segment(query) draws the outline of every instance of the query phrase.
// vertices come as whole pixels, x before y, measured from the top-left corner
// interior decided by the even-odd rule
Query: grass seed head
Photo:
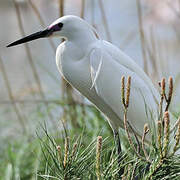
[[[169,77],[169,89],[168,100],[170,101],[172,97],[173,89],[173,78],[171,77]]]
[[[157,139],[159,150],[161,159],[163,157],[162,152],[162,124],[160,120],[159,120],[157,124],[157,130],[158,128],[157,135]]]
[[[131,83],[131,78],[132,77],[128,76],[128,79],[126,87],[126,108],[128,108],[129,104],[130,91]]]
[[[170,129],[170,123],[169,114],[167,110],[164,114],[164,144],[163,153],[163,157],[166,157],[168,150],[169,141]]]
[[[100,165],[101,161],[100,163],[101,159],[102,144],[102,136],[98,136],[97,139],[96,154],[96,171],[97,179],[100,180],[101,178]]]
[[[161,95],[163,95],[164,97],[165,93],[165,79],[164,77],[161,81]]]
[[[67,159],[68,161],[69,147],[69,137],[66,137],[65,140],[65,145],[64,158],[64,163],[63,161],[64,167],[66,167]]]
[[[123,76],[122,75],[121,82],[121,99],[124,106],[125,106],[125,83],[124,80],[125,82],[125,77]]]

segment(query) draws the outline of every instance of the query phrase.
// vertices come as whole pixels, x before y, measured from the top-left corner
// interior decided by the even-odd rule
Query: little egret
[[[56,36],[66,39],[58,47],[56,53],[56,63],[59,71],[65,80],[67,81],[83,95],[88,99],[106,116],[115,136],[118,140],[118,150],[121,151],[120,140],[118,132],[119,127],[123,128],[123,105],[121,101],[121,76],[131,76],[131,89],[130,104],[128,110],[128,121],[137,135],[141,136],[143,132],[144,123],[152,124],[153,120],[153,116],[157,115],[158,103],[157,103],[160,98],[158,92],[153,85],[152,82],[142,69],[129,57],[116,47],[109,42],[99,39],[94,29],[87,22],[80,18],[72,15],[68,15],[60,18],[54,22],[46,29],[33,34],[16,41],[8,45],[7,47],[13,46],[41,38]]]

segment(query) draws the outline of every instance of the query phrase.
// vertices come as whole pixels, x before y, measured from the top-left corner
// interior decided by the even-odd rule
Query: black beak
[[[17,45],[31,41],[36,39],[43,38],[50,36],[52,34],[52,30],[50,29],[46,29],[42,31],[40,31],[25,37],[12,43],[7,46],[8,47],[14,46]]]

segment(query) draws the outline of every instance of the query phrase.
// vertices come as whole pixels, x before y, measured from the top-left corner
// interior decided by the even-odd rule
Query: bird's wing
[[[100,48],[95,48],[91,51],[90,58],[90,62],[91,74],[92,84],[91,88],[93,88],[97,79],[98,76],[101,69],[103,57],[102,49]],[[98,61],[95,60],[98,59]],[[97,92],[97,89],[96,90]]]
[[[154,86],[151,80],[142,69],[139,65],[138,66],[134,60],[133,60],[127,55],[118,48],[112,44],[106,41],[105,41],[100,42],[99,40],[99,44],[98,46],[102,46],[107,53],[111,56],[113,60],[122,65],[131,71],[136,73],[137,75],[141,77],[142,80],[146,83],[154,97],[154,99],[156,102],[157,103],[159,101],[160,97],[159,98],[159,93],[155,87]],[[104,45],[99,45],[101,44],[103,44]]]
[[[122,120],[123,118],[123,107],[121,101],[121,77],[123,76],[128,77],[126,76],[131,76],[132,80],[131,89],[130,104],[128,112],[129,121],[134,128],[138,134],[142,134],[144,124],[149,120],[147,116],[147,108],[149,112],[157,109],[156,103],[154,101],[153,94],[147,84],[141,76],[135,72],[123,65],[113,58],[113,56],[103,49],[99,47],[95,47],[90,54],[90,65],[92,81],[95,88],[99,97],[103,99]],[[116,122],[117,126],[121,122]]]

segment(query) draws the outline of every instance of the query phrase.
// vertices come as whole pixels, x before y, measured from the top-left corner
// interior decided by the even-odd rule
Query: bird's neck
[[[75,32],[70,35],[67,39],[67,41],[73,44],[77,47],[81,49],[82,52],[87,50],[88,47],[97,40],[97,39],[93,31],[92,30],[88,30],[86,31],[82,30],[82,31]]]

